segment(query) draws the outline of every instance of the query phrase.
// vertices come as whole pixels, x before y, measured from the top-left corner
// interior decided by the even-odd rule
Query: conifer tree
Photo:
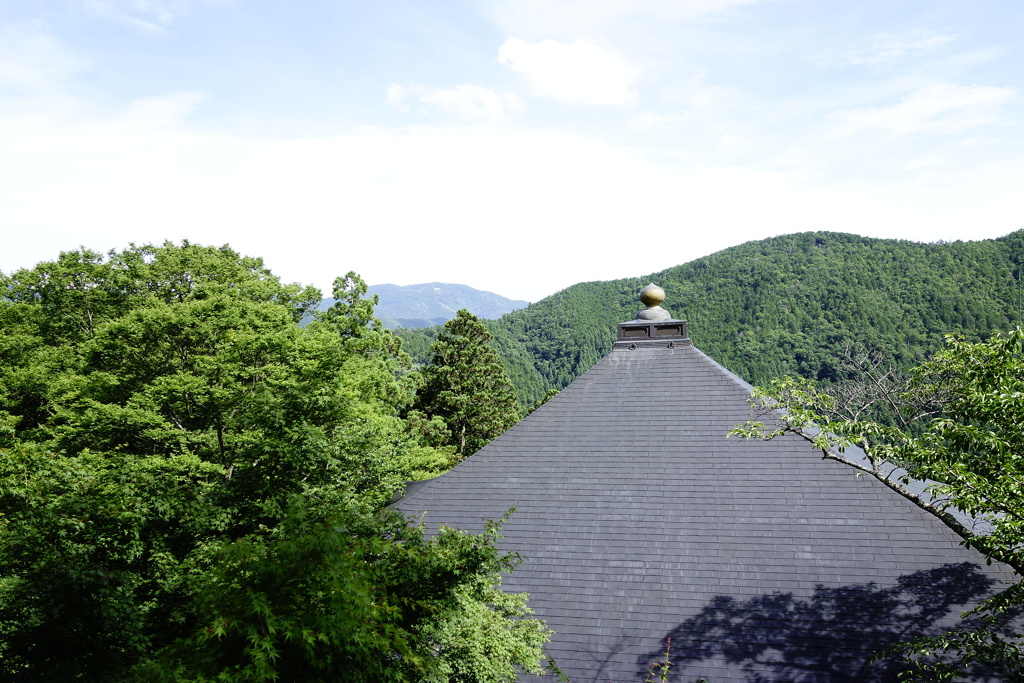
[[[446,424],[450,433],[448,444],[454,446],[460,459],[476,451],[501,434],[520,419],[520,408],[511,383],[496,352],[490,347],[491,335],[476,316],[463,309],[446,324],[431,348],[431,363],[423,369],[424,385],[418,395],[415,408],[431,417],[440,417]]]

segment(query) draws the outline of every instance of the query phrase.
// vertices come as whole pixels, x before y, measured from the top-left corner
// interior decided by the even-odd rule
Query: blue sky
[[[282,278],[329,288],[334,277],[355,269],[370,283],[456,282],[534,301],[577,282],[642,275],[753,239],[806,230],[827,230],[922,241],[991,238],[1024,227],[1024,3],[1008,0],[453,0],[447,2],[310,0],[3,0],[0,14],[0,271],[29,266],[80,245],[100,250],[169,239],[230,246],[263,259]]]

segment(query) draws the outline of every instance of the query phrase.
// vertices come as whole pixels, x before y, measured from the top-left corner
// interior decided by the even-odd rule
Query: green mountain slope
[[[531,405],[550,388],[563,388],[607,353],[614,341],[617,322],[633,319],[639,309],[638,290],[652,280],[667,291],[666,307],[675,317],[689,320],[689,333],[697,346],[747,381],[761,383],[773,376],[796,374],[828,382],[840,378],[838,359],[846,343],[857,342],[883,349],[900,363],[913,364],[941,346],[943,334],[956,333],[975,339],[1018,322],[1018,269],[1024,258],[1024,230],[994,240],[925,244],[824,232],[801,233],[746,243],[676,267],[635,278],[578,284],[488,324],[523,405]],[[423,341],[410,343],[414,351]]]

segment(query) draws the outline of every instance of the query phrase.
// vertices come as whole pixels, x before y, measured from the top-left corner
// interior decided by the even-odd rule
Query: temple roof
[[[506,590],[530,592],[530,606],[555,632],[548,650],[573,683],[641,681],[671,637],[672,681],[693,681],[703,675],[711,683],[758,681],[895,681],[893,665],[870,665],[870,653],[915,634],[936,632],[956,623],[960,612],[1014,579],[1011,571],[960,545],[960,538],[932,516],[876,481],[823,456],[804,440],[790,436],[763,442],[726,437],[731,428],[751,418],[748,385],[690,344],[683,320],[639,318],[619,326],[619,341],[608,355],[575,382],[493,442],[443,476],[419,485],[396,505],[410,516],[422,515],[429,526],[443,524],[477,532],[511,508],[517,509],[504,526],[503,550],[519,552],[527,561],[505,580]]]

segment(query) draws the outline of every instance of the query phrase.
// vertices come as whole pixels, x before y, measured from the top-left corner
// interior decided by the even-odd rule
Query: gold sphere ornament
[[[665,300],[665,293],[662,288],[650,282],[640,293],[640,298],[646,307],[637,314],[637,319],[651,321],[671,319],[671,315],[665,309],[661,308],[659,304]]]
[[[648,307],[652,307],[659,306],[665,300],[666,296],[664,290],[654,283],[650,283],[640,291],[640,299],[643,304]]]

